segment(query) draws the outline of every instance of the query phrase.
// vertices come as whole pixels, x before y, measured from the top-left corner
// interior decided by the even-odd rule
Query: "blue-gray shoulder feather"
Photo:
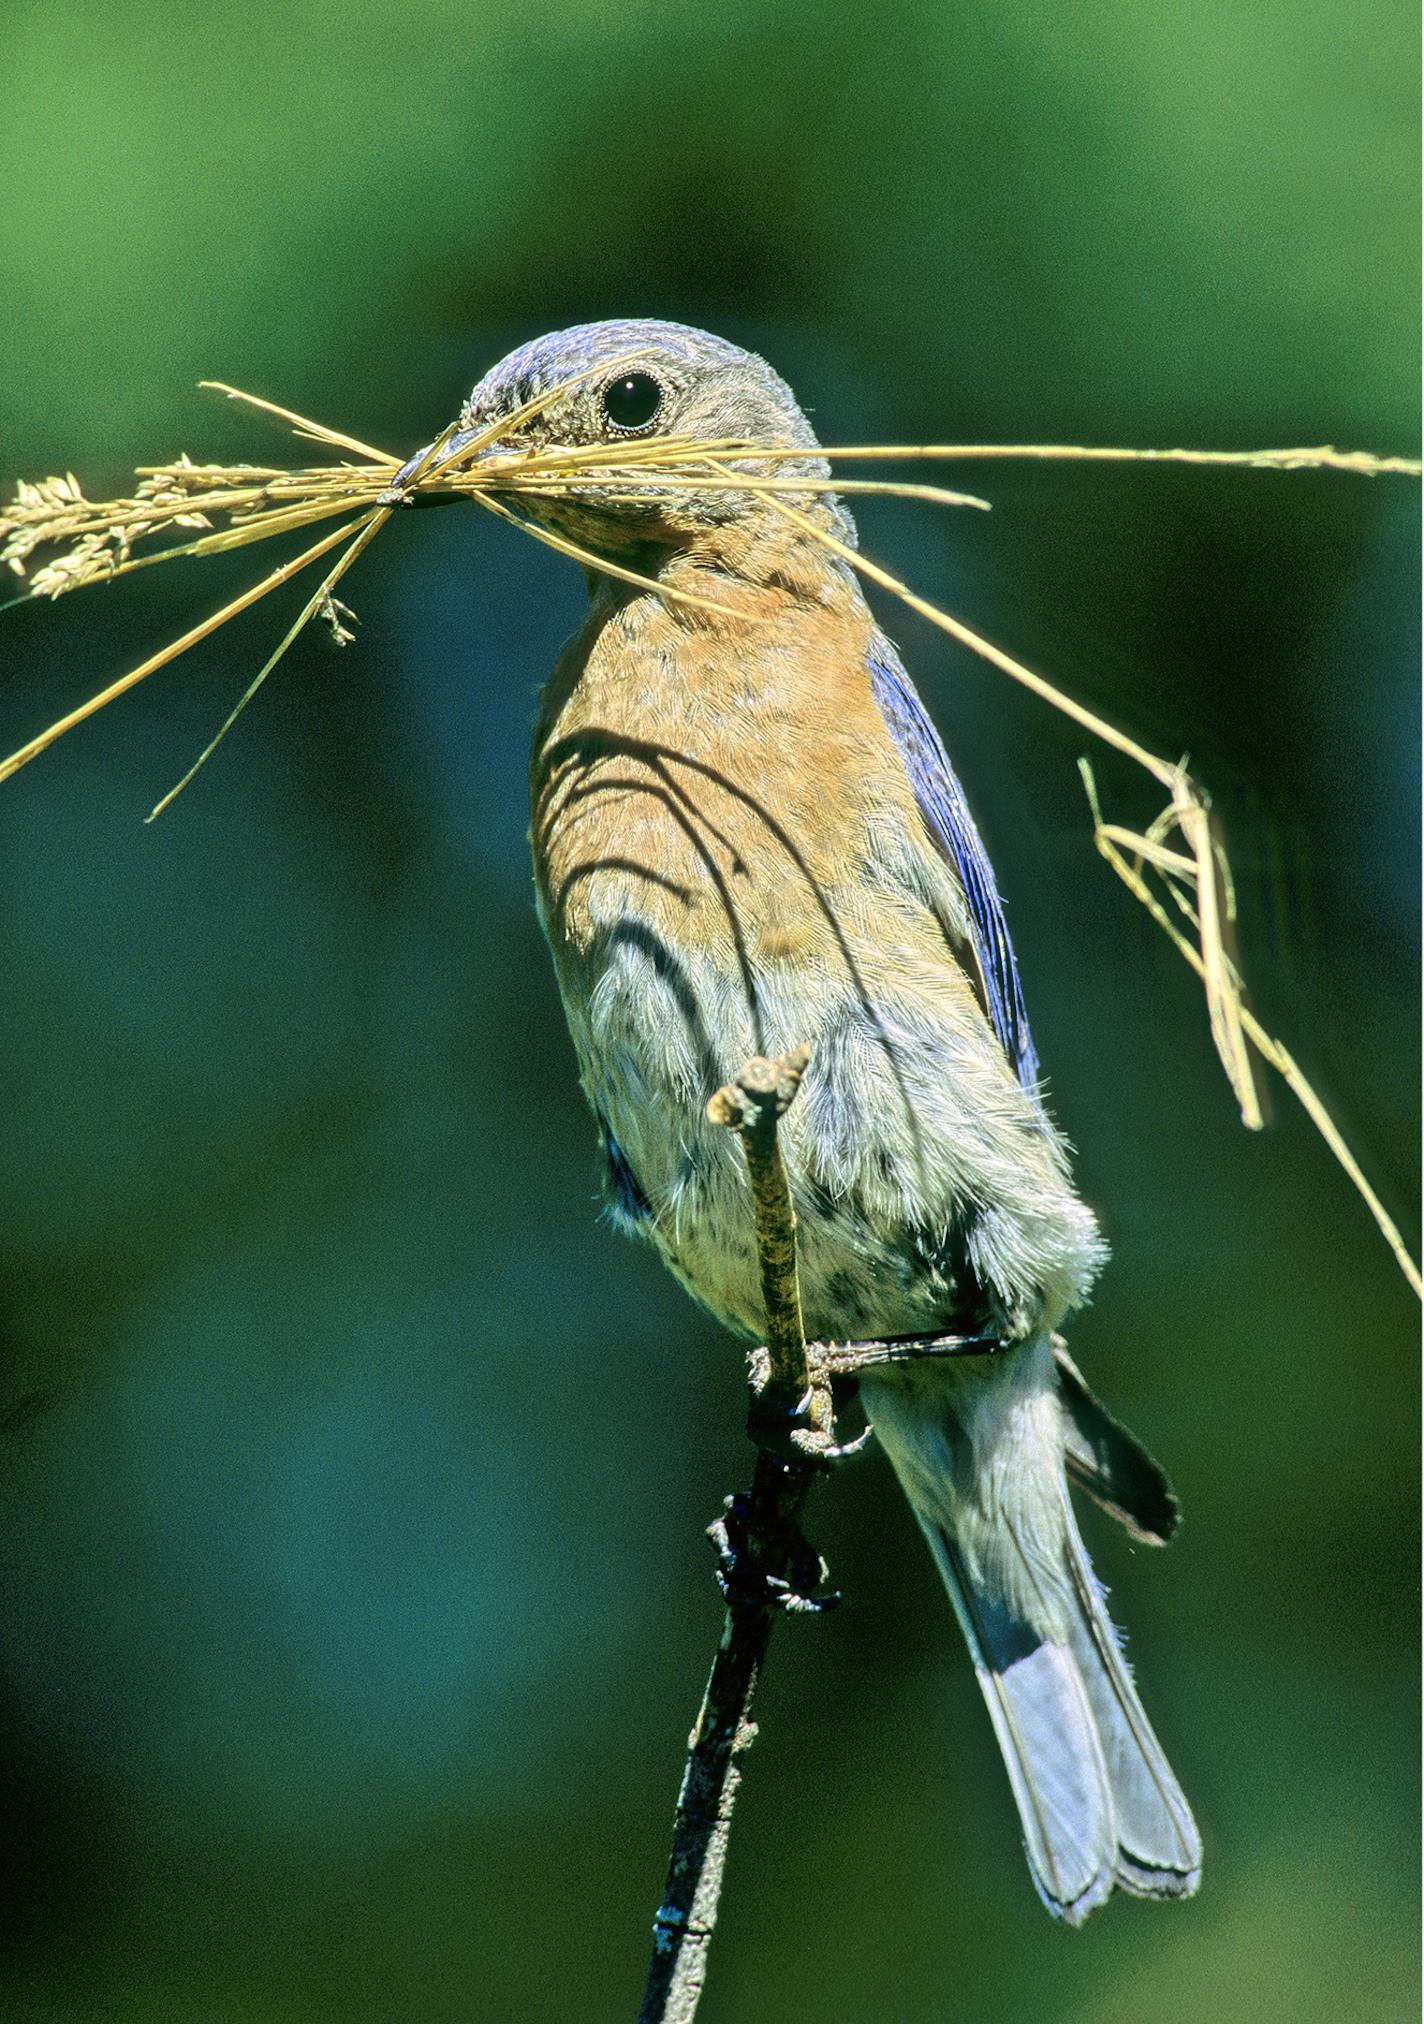
[[[893,646],[877,634],[868,662],[873,695],[900,753],[928,830],[959,878],[970,915],[973,946],[984,1009],[1023,1087],[1035,1092],[1039,1070],[1024,1004],[1018,971],[993,871],[943,744]]]

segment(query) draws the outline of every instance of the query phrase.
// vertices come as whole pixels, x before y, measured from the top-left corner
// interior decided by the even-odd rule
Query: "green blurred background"
[[[263,605],[0,791],[5,1113],[0,1135],[0,1326],[7,1367],[0,1552],[7,1679],[3,2011],[15,2020],[630,2019],[635,2007],[685,1737],[719,1619],[701,1527],[748,1471],[737,1356],[657,1268],[596,1222],[591,1134],[529,900],[523,755],[537,685],[581,611],[578,572],[484,517],[452,512],[397,521],[348,580],[360,644],[308,635],[200,780],[154,828],[139,819],[195,756],[296,606]],[[3,18],[0,468],[11,477],[72,469],[98,498],[162,455],[300,461],[278,431],[192,387],[229,379],[406,453],[513,341],[597,315],[667,314],[762,348],[835,438],[1410,445],[1415,435],[1415,23],[1396,0],[1105,0],[1070,6],[450,5],[10,0]],[[1006,890],[1039,1046],[1116,1257],[1072,1344],[1094,1381],[1172,1467],[1188,1511],[1181,1544],[1159,1558],[1091,1529],[1154,1716],[1205,1826],[1207,1881],[1188,1908],[1115,1904],[1077,1935],[1052,1927],[1032,1895],[987,1720],[927,1556],[879,1458],[817,1493],[813,1529],[850,1601],[835,1619],[778,1631],[703,2014],[707,2022],[1400,2019],[1417,2013],[1417,1311],[1367,1216],[1286,1095],[1259,1139],[1238,1126],[1190,978],[1092,854],[1071,729],[896,608],[884,611],[957,756]],[[1006,467],[972,471],[997,510],[950,521],[882,504],[860,514],[866,548],[1169,754],[1189,749],[1232,838],[1255,1001],[1316,1079],[1389,1201],[1414,1228],[1417,505],[1405,480]],[[149,575],[0,618],[6,749],[270,567],[268,551]],[[1154,801],[1105,763],[1113,811],[1143,820]]]

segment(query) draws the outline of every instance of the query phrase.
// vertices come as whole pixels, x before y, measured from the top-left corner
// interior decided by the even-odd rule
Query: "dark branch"
[[[747,1430],[760,1449],[750,1492],[727,1500],[727,1516],[710,1530],[721,1555],[721,1580],[727,1607],[723,1631],[690,1743],[675,1818],[672,1848],[638,2024],[691,2024],[704,1986],[744,1754],[757,1734],[751,1710],[777,1607],[808,1614],[829,1608],[838,1597],[816,1593],[826,1571],[800,1531],[799,1516],[815,1476],[844,1452],[835,1442],[832,1381],[863,1369],[935,1356],[993,1353],[1000,1343],[985,1336],[886,1338],[849,1345],[805,1344],[797,1268],[794,1210],[778,1140],[777,1123],[793,1101],[810,1056],[805,1046],[777,1059],[754,1058],[707,1104],[710,1119],[740,1133],[751,1181],[768,1341],[748,1359],[752,1398]]]
[[[807,1451],[774,1453],[761,1447],[749,1495],[729,1501],[728,1521],[719,1529],[727,1607],[724,1628],[690,1744],[675,1818],[672,1848],[638,2024],[690,2024],[704,1986],[743,1756],[756,1735],[751,1709],[777,1603],[810,1602],[801,1585],[806,1551],[797,1520],[818,1465]],[[804,1047],[776,1062],[755,1058],[708,1103],[709,1117],[740,1133],[750,1172],[767,1323],[764,1376],[754,1391],[753,1418],[761,1406],[793,1444],[799,1435],[832,1446],[829,1381],[813,1389],[802,1325],[791,1198],[777,1139],[777,1121],[793,1100],[810,1052]]]

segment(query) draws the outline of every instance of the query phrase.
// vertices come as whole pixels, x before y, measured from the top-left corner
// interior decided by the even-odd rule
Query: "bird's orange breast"
[[[618,608],[574,641],[551,681],[532,761],[533,848],[540,897],[556,959],[573,958],[614,918],[633,914],[670,943],[754,967],[826,955],[865,909],[864,884],[879,833],[919,834],[922,829],[909,782],[872,695],[865,660],[873,623],[857,592],[807,601],[740,584],[733,593],[748,611],[745,621],[705,619],[642,597]]]

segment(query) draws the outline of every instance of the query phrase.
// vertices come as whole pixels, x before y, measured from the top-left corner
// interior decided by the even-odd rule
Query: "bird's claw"
[[[823,1613],[837,1606],[842,1598],[837,1591],[816,1592],[828,1576],[827,1565],[793,1520],[777,1520],[774,1541],[767,1543],[765,1522],[759,1522],[750,1497],[739,1492],[725,1499],[724,1512],[707,1530],[717,1556],[716,1580],[728,1606],[775,1608],[792,1613]],[[776,1558],[784,1573],[773,1573],[764,1565],[758,1547],[771,1542],[781,1548]]]
[[[828,1392],[813,1385],[801,1397],[789,1400],[768,1388],[753,1388],[746,1426],[748,1436],[758,1447],[783,1464],[826,1468],[862,1453],[874,1433],[870,1425],[849,1442],[837,1443]]]
[[[856,1458],[865,1452],[874,1436],[874,1426],[868,1423],[860,1433],[848,1441],[831,1445],[822,1451],[818,1459],[825,1467]]]

